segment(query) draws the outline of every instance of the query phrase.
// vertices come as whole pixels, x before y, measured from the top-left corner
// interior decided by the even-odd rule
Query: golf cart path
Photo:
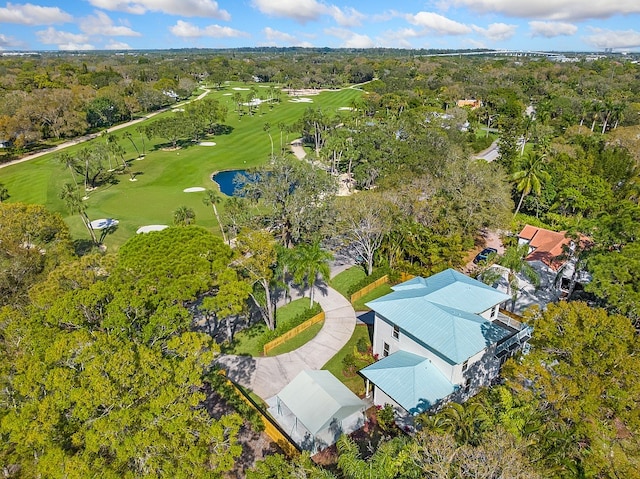
[[[75,138],[48,149],[42,150],[32,154],[27,155],[19,159],[0,164],[0,169],[17,164],[32,160],[47,154],[53,153],[78,144],[94,139],[103,133],[94,133]],[[203,93],[194,99],[185,101],[150,113],[145,116],[120,124],[116,125],[105,130],[108,133],[142,122],[162,113],[172,109],[178,108],[194,101],[202,100],[210,91],[210,89],[204,89]]]

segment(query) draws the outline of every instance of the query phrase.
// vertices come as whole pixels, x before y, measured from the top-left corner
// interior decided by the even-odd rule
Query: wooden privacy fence
[[[403,282],[407,281],[414,278],[415,276],[415,275],[403,272],[400,275],[400,281]]]
[[[227,378],[228,383],[234,386],[244,401],[248,403],[251,407],[257,411],[264,425],[264,431],[269,437],[273,441],[278,445],[287,456],[292,457],[298,456],[300,454],[301,450],[270,416],[269,416],[236,384]]]
[[[378,287],[389,282],[389,278],[387,274],[377,280],[351,295],[350,300],[352,303],[356,301]]]
[[[275,339],[267,343],[263,347],[263,352],[266,356],[271,350],[280,345],[299,334],[313,325],[319,323],[325,319],[325,312],[320,312],[320,313],[292,329]]]

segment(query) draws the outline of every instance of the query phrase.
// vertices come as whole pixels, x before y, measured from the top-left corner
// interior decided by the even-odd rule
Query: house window
[[[399,337],[400,329],[398,325],[394,325],[392,336],[395,340],[399,339]]]
[[[389,344],[385,342],[383,344],[383,357],[387,357],[389,354]]]
[[[465,373],[467,371],[468,365],[468,360],[465,360],[462,366],[462,373]]]

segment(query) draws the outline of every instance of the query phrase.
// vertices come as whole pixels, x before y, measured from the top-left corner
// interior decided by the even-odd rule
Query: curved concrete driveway
[[[218,358],[217,363],[226,370],[229,378],[243,386],[249,388],[259,396],[265,400],[275,395],[295,377],[301,371],[307,369],[317,370],[323,367],[348,341],[351,337],[355,328],[356,320],[355,311],[349,302],[340,293],[324,284],[316,285],[316,299],[325,313],[325,322],[319,333],[310,341],[295,351],[272,357],[255,357],[227,355]]]

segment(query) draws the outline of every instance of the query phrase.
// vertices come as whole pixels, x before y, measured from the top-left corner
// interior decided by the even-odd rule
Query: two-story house
[[[451,268],[428,278],[417,277],[393,287],[393,292],[366,304],[375,312],[372,352],[381,359],[359,372],[366,380],[367,397],[373,391],[373,402],[377,405],[391,404],[402,414],[414,415],[434,408],[448,401],[462,401],[473,394],[481,387],[489,384],[499,373],[500,367],[506,358],[526,343],[530,336],[529,328],[502,313],[498,306],[511,298],[507,295]]]

